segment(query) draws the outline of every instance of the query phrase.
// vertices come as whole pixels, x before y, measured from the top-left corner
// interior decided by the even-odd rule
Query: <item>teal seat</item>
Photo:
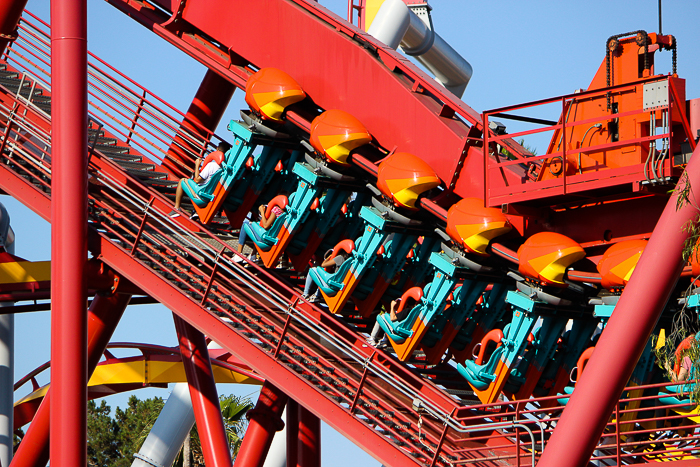
[[[504,335],[508,335],[511,324],[507,324],[502,332],[496,328],[485,335],[481,342],[479,354],[475,360],[467,359],[465,363],[457,365],[457,370],[475,389],[480,391],[484,390],[495,380],[496,376],[495,372],[501,357],[508,347],[507,345],[501,345],[504,340]],[[482,361],[489,342],[496,342],[498,346],[492,353],[489,359],[486,363],[476,363]]]
[[[268,250],[277,243],[277,236],[285,220],[287,214],[286,212],[276,218],[272,225],[269,229],[265,229],[258,223],[244,223],[242,227],[245,229],[248,236],[261,250],[266,251]]]
[[[315,267],[310,269],[309,272],[314,282],[326,295],[331,296],[336,294],[343,288],[344,284],[343,280],[351,267],[356,261],[353,257],[351,257],[346,259],[334,273],[329,272],[321,267]]]
[[[194,204],[201,208],[206,207],[212,200],[215,189],[224,172],[223,168],[217,171],[206,181],[204,185],[198,187],[195,194],[198,196],[192,196],[188,195]]]
[[[391,340],[398,344],[402,343],[413,335],[413,328],[416,320],[419,318],[426,308],[427,304],[423,297],[429,294],[430,284],[427,284],[424,294],[420,287],[413,287],[403,294],[401,300],[401,305],[397,313],[401,311],[403,306],[406,302],[407,298],[411,297],[417,302],[403,320],[391,321],[390,314],[385,313],[377,317],[377,322]]]
[[[557,401],[560,405],[566,405],[570,399],[570,397],[561,397],[563,398],[558,398]],[[573,392],[575,388],[573,387],[575,386],[568,386],[564,387],[564,393],[570,396]]]
[[[267,229],[263,228],[259,223],[244,222],[242,226],[248,236],[262,251],[267,251],[278,242],[278,236],[288,214],[286,208],[288,204],[287,196],[279,195],[272,199],[268,205],[268,209],[272,209],[273,206],[277,206],[285,210],[281,215],[277,216],[272,225]]]
[[[505,351],[505,346],[500,346],[492,353],[487,363],[480,365],[476,364],[473,360],[467,360],[464,365],[458,365],[457,369],[461,375],[465,377],[474,388],[481,391],[486,389],[495,379],[495,373],[496,367],[500,359],[501,355]]]
[[[355,243],[351,240],[347,239],[338,243],[331,254],[330,258],[335,257],[342,250],[351,255],[332,273],[319,266],[311,268],[308,273],[316,285],[328,296],[333,296],[343,289],[344,285],[343,281],[349,270],[356,264],[358,260],[353,254],[355,250]]]
[[[658,400],[663,405],[678,405],[687,406],[696,405],[691,400],[689,396],[695,390],[695,384],[677,384],[666,386],[664,389],[668,394]]]

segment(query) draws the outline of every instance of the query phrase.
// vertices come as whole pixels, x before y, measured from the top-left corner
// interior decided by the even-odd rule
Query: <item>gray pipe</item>
[[[14,392],[13,388],[14,380],[14,314],[1,314],[0,319],[0,466],[8,466],[12,460],[13,448],[13,406]],[[11,254],[15,252],[14,234],[10,226],[10,217],[4,205],[0,202],[0,248]],[[9,302],[0,303],[0,307],[11,307],[15,303]]]
[[[461,98],[472,75],[473,71],[471,65],[433,30],[429,21],[424,21],[400,0],[385,0],[374,19],[369,29],[368,33],[395,50],[399,45],[407,55],[413,56],[434,75],[437,81],[458,97]]]
[[[177,383],[149,434],[134,460],[131,467],[168,467],[172,465],[195,421],[189,390],[188,383]]]

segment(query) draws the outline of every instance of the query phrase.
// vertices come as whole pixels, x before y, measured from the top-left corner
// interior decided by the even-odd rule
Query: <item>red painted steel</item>
[[[115,342],[108,344],[104,354],[105,360],[97,365],[110,365],[118,362],[131,363],[141,362],[146,363],[161,362],[174,363],[183,361],[178,347],[167,347],[150,344],[128,343]],[[262,379],[248,367],[239,363],[227,352],[221,349],[209,349],[210,360],[213,366],[238,373],[250,379],[265,383]],[[144,388],[144,383],[110,383],[88,387],[88,398],[93,399],[119,393]],[[44,397],[38,397],[14,407],[14,427],[15,431],[31,421]],[[41,373],[50,369],[50,362],[47,362],[23,377],[13,385],[15,392],[30,381],[35,391],[39,386],[35,379]],[[117,358],[109,351],[113,349],[134,350],[141,352],[139,356],[125,356]],[[166,387],[168,383],[154,383],[149,381],[146,386],[153,387]],[[133,297],[128,305],[133,305],[139,300]]]
[[[586,465],[601,433],[631,374],[684,266],[682,255],[683,245],[688,236],[686,224],[695,221],[698,201],[692,189],[689,195],[690,201],[678,210],[676,206],[678,194],[671,196],[639,261],[586,367],[540,462],[540,466]],[[685,183],[695,187],[700,186],[700,150],[696,149],[684,173],[685,178],[679,184]]]
[[[482,185],[483,162],[477,150],[461,164],[463,152],[470,144],[467,139],[471,125],[481,128],[480,115],[399,54],[316,3],[299,0],[275,0],[264,4],[250,2],[231,9],[225,1],[190,1],[178,17],[178,32],[188,32],[180,35],[160,25],[169,19],[166,14],[148,4],[138,4],[121,0],[109,0],[112,4],[210,68],[217,70],[241,88],[249,73],[243,66],[248,62],[259,68],[271,66],[284,70],[294,78],[322,109],[338,108],[338,103],[342,102],[342,108],[360,120],[383,147],[415,154],[434,168],[443,181],[450,181],[457,171],[462,174],[453,189],[462,197],[483,196]],[[219,49],[200,43],[199,31],[220,45]],[[155,4],[167,11],[177,10],[169,1],[153,0]],[[328,66],[326,50],[334,50],[334,55],[343,58]],[[519,155],[523,150],[517,143],[507,142],[508,148]],[[247,19],[236,28],[230,28],[241,16]],[[259,35],[260,30],[276,31],[274,35]],[[297,59],[302,52],[305,60]]]
[[[87,252],[87,76],[87,0],[60,1],[51,1],[52,38],[52,87],[54,92],[52,102],[52,183],[53,197],[51,209],[52,227],[52,297],[51,352],[53,364],[51,377],[53,402],[50,407],[50,426],[53,433],[50,446],[51,464],[57,467],[69,467],[87,464],[87,340],[86,287],[84,271]]]
[[[189,322],[262,371],[268,379],[291,394],[318,416],[323,417],[347,436],[367,448],[386,464],[407,463],[405,453],[424,456],[418,462],[449,463],[448,455],[457,455],[460,461],[472,455],[491,460],[520,460],[510,439],[513,433],[495,426],[476,436],[466,437],[459,432],[485,418],[452,417],[455,402],[428,381],[414,376],[380,352],[374,361],[365,360],[370,355],[361,348],[356,336],[339,325],[333,317],[307,311],[308,305],[298,302],[296,295],[278,280],[257,269],[258,276],[254,280],[270,288],[265,293],[250,291],[233,281],[251,281],[251,276],[226,261],[231,252],[218,246],[210,251],[222,255],[221,270],[211,282],[211,257],[194,247],[169,245],[148,235],[134,237],[133,232],[145,227],[157,235],[171,235],[175,232],[198,232],[206,236],[206,230],[184,219],[175,223],[163,219],[171,206],[163,197],[153,192],[97,154],[91,164],[91,173],[109,186],[93,196],[95,215],[92,219],[103,233],[91,236],[93,251],[133,279]],[[45,210],[47,197],[17,175],[24,169],[1,166],[2,187],[47,216]],[[420,418],[411,407],[412,397],[432,405],[431,415]],[[339,342],[340,355],[317,344],[319,336]],[[501,402],[506,417],[517,419],[529,416],[524,410],[509,412],[508,406]],[[162,266],[184,268],[186,279],[168,274]],[[616,439],[613,448],[623,450],[630,447],[613,427]],[[222,323],[212,311],[229,316],[232,324]],[[344,405],[357,404],[357,417],[348,412]],[[419,419],[424,438],[413,437]],[[394,430],[395,424],[407,424],[408,430]],[[151,200],[151,208],[146,215],[141,209]],[[612,456],[624,459],[627,453],[619,451]],[[33,174],[24,172],[22,176],[39,181]],[[389,436],[395,437],[397,444],[386,441]],[[431,451],[433,446],[441,446],[443,451]],[[204,255],[204,260],[196,259],[193,255]],[[184,289],[181,294],[174,286]],[[352,360],[361,355],[362,361]]]
[[[584,153],[607,151],[611,152],[625,150],[667,138],[672,148],[675,141],[682,141],[689,132],[685,134],[678,132],[673,139],[673,134],[669,132],[631,138],[627,137],[615,142],[598,143],[585,147],[566,149],[567,144],[550,148],[552,152],[537,156],[518,157],[512,160],[488,153],[486,144],[482,150],[485,165],[486,195],[485,202],[487,206],[500,206],[505,203],[513,203],[583,191],[589,191],[632,182],[639,183],[645,180],[645,164],[628,162],[621,167],[607,168],[603,172],[586,169],[586,173],[568,174],[564,171],[564,177],[533,181],[524,176],[522,181],[509,185],[504,183],[506,167],[515,168],[519,165],[525,164],[529,166],[542,165],[541,171],[545,173],[544,166],[550,161],[566,154],[575,160]],[[671,77],[656,76],[643,80],[638,80],[631,84],[622,84],[601,90],[596,89],[483,112],[484,118],[488,123],[490,117],[504,117],[516,111],[554,103],[561,101],[563,110],[562,114],[567,114],[566,109],[590,100],[602,100],[611,92],[623,94],[640,89],[644,84],[665,82],[670,90],[674,89],[673,82],[680,80]],[[580,120],[574,117],[558,123],[502,136],[489,136],[488,143],[500,143],[506,139],[515,139],[528,135],[554,130],[556,140],[566,127],[567,134],[593,124],[607,125],[612,119],[625,119],[629,122],[633,116],[640,120],[647,114],[640,107],[620,113],[585,118]],[[674,169],[671,158],[667,158],[663,167],[664,174],[679,176],[679,169]],[[669,103],[662,108],[666,110],[678,106],[678,97],[672,92],[668,92]],[[572,136],[570,134],[564,143],[573,143]],[[618,164],[622,164],[620,160],[612,158]]]
[[[320,467],[321,463],[321,426],[320,419],[304,407],[300,405],[298,407],[298,445],[297,452],[298,460],[297,465],[300,467]]]
[[[141,154],[144,158],[143,162],[160,161],[176,136],[186,144],[180,150],[192,160],[207,150],[207,142],[215,135],[209,130],[199,125],[198,121],[191,119],[189,128],[181,125],[186,115],[147,89],[135,82],[94,55],[89,53],[90,58],[88,71],[89,95],[89,108],[91,115],[102,123],[107,137],[113,136],[126,142],[131,148],[130,154]],[[48,87],[51,80],[49,71],[50,65],[50,55],[46,52],[50,45],[47,23],[26,11],[26,16],[19,28],[20,38],[12,44],[12,49],[18,51],[6,57],[9,62],[17,65],[18,69],[29,69],[40,85]],[[45,89],[43,95],[50,96],[50,92]],[[208,135],[204,140],[199,135]],[[37,112],[30,108],[28,112]]]
[[[114,294],[98,294],[93,301],[87,315],[88,336],[87,341],[87,374],[91,375],[98,363],[126,307],[131,299],[131,295],[118,293]],[[11,463],[11,467],[38,467],[45,466],[49,460],[49,441],[51,401],[53,391],[50,387]]]
[[[28,0],[3,0],[0,4],[0,54],[1,56],[6,47],[17,35],[17,27],[21,16]]]
[[[198,136],[205,141],[209,141],[213,133],[221,119],[235,90],[235,86],[215,72],[208,69],[192,102],[183,120],[179,132],[183,131],[190,139],[194,136]],[[180,147],[184,145],[188,147],[192,146],[187,139],[183,138],[178,133],[169,148],[163,161],[163,166],[167,168],[180,177],[189,177],[193,167],[187,156]],[[197,147],[192,147],[191,150],[197,151]]]
[[[167,212],[171,205],[160,196],[146,189],[111,163],[94,156],[91,164],[102,181],[113,187],[106,199],[96,200],[95,209],[116,209],[130,214],[126,217],[109,217],[112,221],[100,224],[107,229],[103,238],[93,237],[92,251],[103,258],[109,258],[108,263],[128,272],[130,280],[140,281],[156,294],[155,298],[173,309],[184,310],[183,315],[193,324],[252,365],[263,369],[267,380],[272,379],[293,389],[295,395],[332,426],[355,442],[363,445],[373,455],[387,464],[408,458],[405,451],[356,417],[361,416],[385,430],[394,430],[395,424],[388,421],[399,406],[398,419],[408,418],[400,423],[409,424],[416,421],[409,410],[412,400],[396,395],[395,387],[388,391],[382,378],[388,375],[401,381],[401,389],[430,400],[431,407],[450,412],[455,402],[430,383],[414,375],[391,359],[382,358],[373,363],[372,374],[360,399],[360,409],[355,416],[337,408],[337,403],[309,384],[308,376],[333,394],[335,385],[341,385],[337,393],[350,404],[354,389],[362,374],[353,364],[360,356],[354,353],[365,343],[332,316],[298,308],[287,336],[295,346],[300,344],[299,333],[306,335],[307,349],[303,354],[318,360],[318,370],[303,375],[293,372],[280,362],[299,357],[295,349],[284,344],[279,355],[272,357],[201,307],[199,294],[195,301],[183,294],[169,292],[161,275],[128,254],[132,247],[125,250],[113,244],[111,238],[118,238],[130,245],[132,241],[122,235],[124,228],[138,230],[144,215],[149,215],[149,226],[162,227],[162,222],[153,214]],[[247,312],[245,320],[240,317],[245,308],[235,311],[231,318],[247,332],[255,332],[254,323],[262,319],[280,336],[286,320],[274,321],[279,305],[286,307],[292,292],[262,270],[257,270],[257,281],[267,281],[266,295],[276,290],[283,292],[282,296],[267,296],[261,301],[240,288],[231,289],[232,284],[217,277],[216,285],[232,292],[211,294],[205,305],[214,306],[223,298],[227,301],[250,300],[267,313],[263,315]],[[2,179],[4,189],[47,218],[48,197],[5,165],[0,165],[0,171],[8,177]],[[325,349],[308,349],[308,343],[318,339],[318,334],[308,334],[306,326],[296,321],[301,317],[318,321],[324,335],[331,336],[344,348],[350,350],[351,360],[337,360],[335,355],[324,355]],[[132,223],[134,195],[144,206],[156,195],[152,210],[146,213],[141,207]],[[408,432],[397,432],[394,436],[403,443],[414,443]],[[332,365],[336,367],[336,376],[328,384],[323,376]],[[423,428],[429,439],[439,440],[439,430],[435,436],[427,421]],[[184,224],[190,232],[202,231],[196,223],[183,219]],[[149,255],[149,246],[142,241],[138,254]],[[185,255],[176,260],[186,265],[194,257]],[[195,267],[193,271],[200,279],[208,275]],[[375,399],[380,401],[381,411],[367,409],[376,405]],[[264,344],[276,346],[277,341],[265,338]],[[147,257],[155,261],[161,253],[157,251]],[[130,200],[127,204],[119,201],[125,194]],[[190,293],[201,294],[199,290],[192,288]],[[36,174],[26,173],[32,179]]]
[[[289,467],[296,467],[298,464],[298,453],[299,431],[299,404],[294,400],[289,397],[286,408],[286,425],[285,429],[286,433],[286,465]]]
[[[184,367],[188,382],[197,427],[200,437],[203,455],[207,465],[218,467],[232,466],[231,458],[221,412],[219,400],[206,342],[204,335],[174,313],[174,320]]]
[[[266,380],[262,388],[255,408],[247,413],[249,424],[236,460],[236,467],[262,467],[266,458],[275,433],[283,429],[285,423],[280,419],[288,399],[287,395]]]

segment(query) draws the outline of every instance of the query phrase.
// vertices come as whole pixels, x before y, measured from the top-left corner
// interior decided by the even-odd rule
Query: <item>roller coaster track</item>
[[[396,148],[418,155],[430,165],[454,193],[462,197],[483,197],[483,157],[481,153],[483,126],[482,116],[442,87],[398,53],[341,19],[318,3],[304,0],[274,0],[261,7],[257,2],[242,2],[232,9],[225,1],[203,2],[128,1],[108,0],[112,5],[240,88],[244,88],[248,76],[256,69],[273,66],[290,74],[313,99],[315,106],[325,110],[339,107],[364,122],[386,154]],[[287,118],[306,131],[316,108],[295,107],[287,113]],[[525,150],[512,140],[504,143],[513,154],[526,154]],[[507,175],[516,179],[516,172]]]
[[[172,184],[154,170],[156,165],[132,148],[119,141],[94,117],[90,124],[91,150],[89,166],[89,251],[96,257],[225,348],[267,380],[288,392],[293,398],[331,426],[388,465],[400,463],[398,457],[420,463],[441,465],[450,460],[492,457],[493,449],[470,440],[461,432],[470,429],[452,417],[462,405],[442,389],[385,353],[363,345],[365,340],[338,319],[301,300],[289,283],[252,264],[248,269],[232,261],[233,251],[230,239],[217,236],[192,220],[168,218],[172,201],[155,188],[166,189]],[[43,218],[50,221],[50,97],[48,87],[8,66],[3,71],[5,81],[2,91],[3,135],[0,186]],[[91,107],[115,118],[114,132],[128,131],[133,117],[124,118],[122,96],[115,97],[113,81],[108,83],[107,66],[93,61],[91,68]],[[142,89],[125,93],[136,101],[141,117],[128,134],[146,140],[154,127],[177,118],[156,112],[157,97],[146,104]],[[33,57],[35,69],[48,62],[48,41],[39,28],[24,20],[21,30],[28,43],[23,50],[21,39],[7,57]],[[504,436],[506,447],[512,450],[512,443]],[[482,432],[494,432],[492,428],[480,428]],[[439,445],[443,454],[436,454]]]
[[[189,160],[206,152],[217,135],[197,136],[179,128],[183,115],[94,56],[90,68],[89,251],[96,257],[174,312],[356,444],[387,465],[527,464],[539,451],[562,409],[550,408],[554,398],[538,400],[537,405],[496,403],[469,407],[459,397],[459,383],[449,369],[430,369],[415,360],[403,364],[388,354],[364,345],[364,339],[342,320],[299,298],[298,278],[234,262],[234,241],[215,225],[208,228],[185,218],[170,219],[173,182],[158,168],[175,135],[188,141]],[[112,4],[242,89],[253,70],[270,65],[285,69],[296,78],[320,108],[330,109],[342,98],[347,110],[370,127],[374,127],[380,155],[397,147],[421,155],[448,184],[449,190],[462,197],[483,195],[482,119],[480,115],[435,85],[432,79],[386,48],[313,2],[272,0],[263,7],[245,1],[236,7],[237,28],[231,28],[234,17],[218,18],[220,28],[206,22],[209,10],[230,14],[222,1],[165,3],[112,0]],[[45,25],[27,15],[20,27],[20,38],[5,57],[8,64],[0,73],[0,131],[4,132],[0,148],[0,188],[49,221],[51,200],[50,89],[45,71],[51,58]],[[346,81],[347,69],[320,66],[325,54],[311,48],[303,31],[314,31],[315,43],[340,50],[348,62],[366,63]],[[621,460],[621,417],[615,417],[599,447],[598,458]],[[299,105],[288,110],[286,119],[306,131],[316,109]],[[263,24],[284,39],[270,44],[250,41]],[[630,455],[632,461],[650,461],[666,450],[651,441],[645,454]],[[359,152],[355,162],[372,177],[375,155]],[[693,442],[676,450],[675,460],[697,452]],[[372,125],[377,119],[387,120],[377,109],[391,109],[392,126]],[[429,200],[422,206],[441,219],[445,210]],[[508,148],[517,154],[520,147],[508,141]],[[297,59],[306,50],[306,60]]]

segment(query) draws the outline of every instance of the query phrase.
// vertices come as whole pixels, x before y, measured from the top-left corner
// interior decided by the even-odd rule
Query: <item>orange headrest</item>
[[[339,242],[334,248],[332,253],[330,257],[331,258],[335,257],[341,250],[349,254],[355,249],[355,245],[353,239],[346,239]]]
[[[479,344],[479,351],[475,358],[475,363],[478,365],[482,365],[486,350],[489,342],[495,342],[498,348],[502,343],[504,336],[503,331],[497,328],[490,331],[484,336]]]
[[[276,206],[283,210],[287,207],[288,203],[288,199],[286,195],[278,195],[271,200],[267,206],[265,213],[266,218],[270,216],[272,209]]]
[[[584,368],[591,356],[595,348],[596,347],[589,347],[582,353],[577,362],[578,372],[577,379],[580,379],[581,374]]]
[[[224,157],[224,153],[220,151],[217,150],[209,154],[204,160],[202,164],[202,168],[203,168],[211,161],[215,161],[219,166],[223,165]]]
[[[412,287],[402,294],[401,299],[398,310],[395,312],[398,313],[402,311],[406,305],[407,301],[406,298],[413,298],[417,304],[420,301],[423,295],[423,288],[416,286]]]

